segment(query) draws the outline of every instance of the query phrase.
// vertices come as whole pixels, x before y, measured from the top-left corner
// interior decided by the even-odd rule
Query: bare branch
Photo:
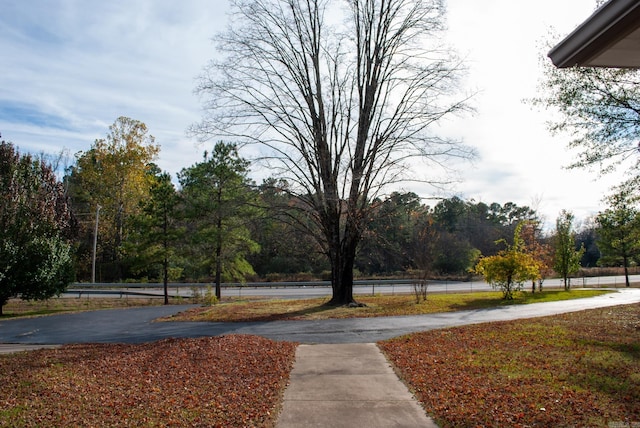
[[[272,169],[285,174],[294,189],[309,205],[324,236],[330,257],[338,257],[338,247],[355,249],[361,233],[361,223],[370,200],[390,185],[415,178],[409,167],[411,158],[428,158],[434,166],[445,166],[452,157],[471,158],[474,151],[456,141],[436,137],[432,132],[433,126],[444,118],[467,110],[467,97],[454,98],[457,81],[463,69],[462,63],[441,42],[440,36],[444,28],[444,6],[441,0],[233,0],[233,27],[218,37],[223,59],[208,66],[196,91],[204,98],[205,116],[190,130],[200,138],[226,137],[260,145],[264,151],[261,157]]]

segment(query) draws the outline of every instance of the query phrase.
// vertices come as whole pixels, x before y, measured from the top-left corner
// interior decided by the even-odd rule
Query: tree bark
[[[353,269],[357,245],[356,243],[350,243],[337,249],[336,257],[331,260],[332,268],[332,299],[326,304],[332,306],[337,306],[348,305],[356,302],[353,296]]]
[[[222,216],[220,213],[217,218],[216,225],[216,250],[215,248],[216,256],[215,279],[215,294],[218,301],[221,300],[221,278],[222,262],[221,258],[222,254]],[[218,210],[222,205],[222,185],[220,185],[217,190],[217,196],[216,194]]]
[[[215,280],[215,294],[218,300],[222,299],[221,298],[221,278],[222,262],[221,258],[222,252],[222,241],[221,243],[222,224],[221,219],[218,219],[217,230],[218,235],[216,247],[216,257]]]
[[[164,304],[167,305],[169,304],[168,293],[168,262],[169,264],[168,255],[168,249],[169,245],[167,237],[168,233],[168,221],[169,221],[167,212],[166,207],[163,213],[163,253],[164,251],[163,260],[163,277],[164,299]]]
[[[628,268],[628,259],[625,255],[623,262],[624,264],[625,282],[626,287],[630,287],[629,275]]]

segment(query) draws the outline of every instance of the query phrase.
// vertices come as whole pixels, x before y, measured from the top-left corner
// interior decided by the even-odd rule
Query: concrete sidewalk
[[[424,410],[394,372],[392,368],[376,345],[372,343],[363,344],[340,344],[300,345],[296,352],[296,360],[290,376],[290,384],[285,391],[283,407],[275,428],[314,427],[351,428],[361,426],[369,428],[412,427],[430,428],[438,426],[426,415]]]

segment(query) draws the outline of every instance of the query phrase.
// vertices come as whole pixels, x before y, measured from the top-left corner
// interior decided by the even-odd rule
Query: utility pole
[[[96,209],[94,237],[93,245],[92,268],[92,283],[96,284],[95,283],[96,269],[96,260],[97,242],[98,232],[99,218],[99,214],[101,207],[98,203]]]

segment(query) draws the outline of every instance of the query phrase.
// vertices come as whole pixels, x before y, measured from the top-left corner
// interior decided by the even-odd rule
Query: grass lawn
[[[290,319],[295,320],[406,315],[415,315],[471,309],[479,309],[507,305],[591,297],[611,292],[606,290],[588,290],[576,289],[569,292],[553,290],[532,294],[528,292],[515,293],[514,301],[504,301],[500,292],[484,292],[452,294],[429,294],[427,301],[417,304],[413,295],[368,295],[356,296],[357,300],[368,306],[360,308],[330,307],[325,305],[327,298],[274,300],[260,298],[241,298],[226,297],[217,305],[200,307],[173,317],[172,321],[186,320],[209,321],[264,321]],[[11,299],[3,308],[3,314],[0,319],[30,316],[38,316],[72,312],[157,305],[163,305],[163,298],[124,297],[120,298],[72,298],[67,297],[38,301],[23,301],[19,299]],[[180,304],[191,303],[190,299],[170,299],[170,304]]]
[[[605,290],[578,290],[567,291],[552,290],[533,294],[526,292],[515,293],[515,297],[512,301],[503,300],[501,292],[485,292],[450,294],[430,294],[426,301],[417,304],[414,295],[396,295],[356,296],[356,300],[366,304],[366,307],[353,308],[325,306],[327,299],[323,298],[296,300],[243,300],[229,301],[215,305],[196,308],[176,315],[167,319],[173,321],[204,321],[229,322],[252,321],[338,319],[342,318],[416,315],[486,308],[508,305],[513,305],[571,299],[595,296],[610,292]]]

